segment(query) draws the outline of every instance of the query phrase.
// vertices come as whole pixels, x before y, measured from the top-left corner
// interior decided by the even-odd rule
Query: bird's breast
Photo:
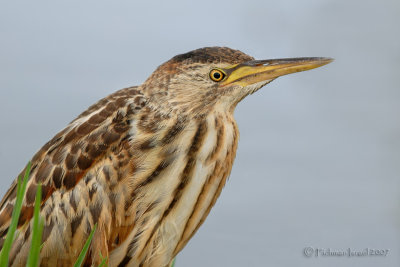
[[[131,235],[131,243],[136,238],[135,249],[135,256],[140,261],[150,262],[156,266],[164,266],[180,251],[203,222],[210,211],[221,191],[231,170],[236,151],[238,136],[237,126],[232,116],[221,112],[214,112],[200,119],[192,119],[185,122],[172,140],[163,146],[154,148],[142,154],[140,160],[142,170],[133,178],[137,201],[134,203],[137,217],[134,230]],[[178,122],[164,127],[163,131],[159,133],[158,139],[161,140],[171,132]]]

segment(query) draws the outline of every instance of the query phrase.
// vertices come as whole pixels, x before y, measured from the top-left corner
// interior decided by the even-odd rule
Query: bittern
[[[18,224],[17,235],[10,254],[10,266],[25,266],[32,236],[33,206],[38,185],[42,187],[42,194],[40,215],[44,218],[44,226],[40,259],[40,266],[72,266],[79,254],[92,228],[98,224],[84,265],[98,266],[103,257],[107,257],[109,266],[168,266],[177,254],[187,243],[206,218],[217,199],[231,171],[238,143],[239,131],[233,115],[236,105],[244,98],[280,76],[319,67],[330,62],[330,58],[300,58],[265,60],[257,60],[239,51],[224,47],[209,47],[195,50],[175,57],[158,67],[142,85],[122,89],[106,97],[87,109],[40,149],[31,160],[32,167]],[[8,228],[15,202],[17,182],[15,180],[0,204],[0,236],[3,242]]]

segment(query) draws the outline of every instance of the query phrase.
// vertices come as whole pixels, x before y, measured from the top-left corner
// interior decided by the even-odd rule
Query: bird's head
[[[168,109],[190,111],[195,114],[206,113],[213,107],[217,105],[226,110],[233,111],[238,102],[248,95],[253,93],[279,76],[312,69],[328,64],[333,59],[320,57],[306,58],[296,58],[265,60],[256,60],[243,52],[225,47],[207,47],[176,56],[160,66],[147,80],[142,86],[149,95],[152,102],[159,107],[163,106]]]

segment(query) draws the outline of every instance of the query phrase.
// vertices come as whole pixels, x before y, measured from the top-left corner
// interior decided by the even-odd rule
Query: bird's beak
[[[228,77],[222,82],[222,86],[233,84],[237,84],[242,86],[246,86],[264,81],[269,81],[284,75],[308,70],[323,66],[333,61],[331,58],[317,57],[311,57],[307,58],[291,58],[283,59],[261,60],[255,60],[232,66],[232,67],[224,69]]]

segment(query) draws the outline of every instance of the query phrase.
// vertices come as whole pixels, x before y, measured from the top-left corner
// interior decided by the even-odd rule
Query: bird
[[[44,221],[40,259],[40,266],[72,266],[83,247],[92,229],[97,225],[83,266],[98,266],[105,257],[109,266],[156,267],[170,266],[173,259],[185,246],[205,220],[220,194],[231,172],[238,144],[239,132],[234,116],[234,109],[240,101],[282,75],[313,69],[332,62],[331,58],[315,57],[257,60],[243,52],[226,47],[205,47],[175,56],[161,65],[140,85],[119,90],[102,99],[88,108],[43,146],[31,159],[31,167],[16,235],[9,257],[9,266],[25,266],[32,238],[33,210],[37,188],[41,185],[40,215]],[[0,248],[9,227],[16,198],[17,182],[16,178],[0,203]]]

